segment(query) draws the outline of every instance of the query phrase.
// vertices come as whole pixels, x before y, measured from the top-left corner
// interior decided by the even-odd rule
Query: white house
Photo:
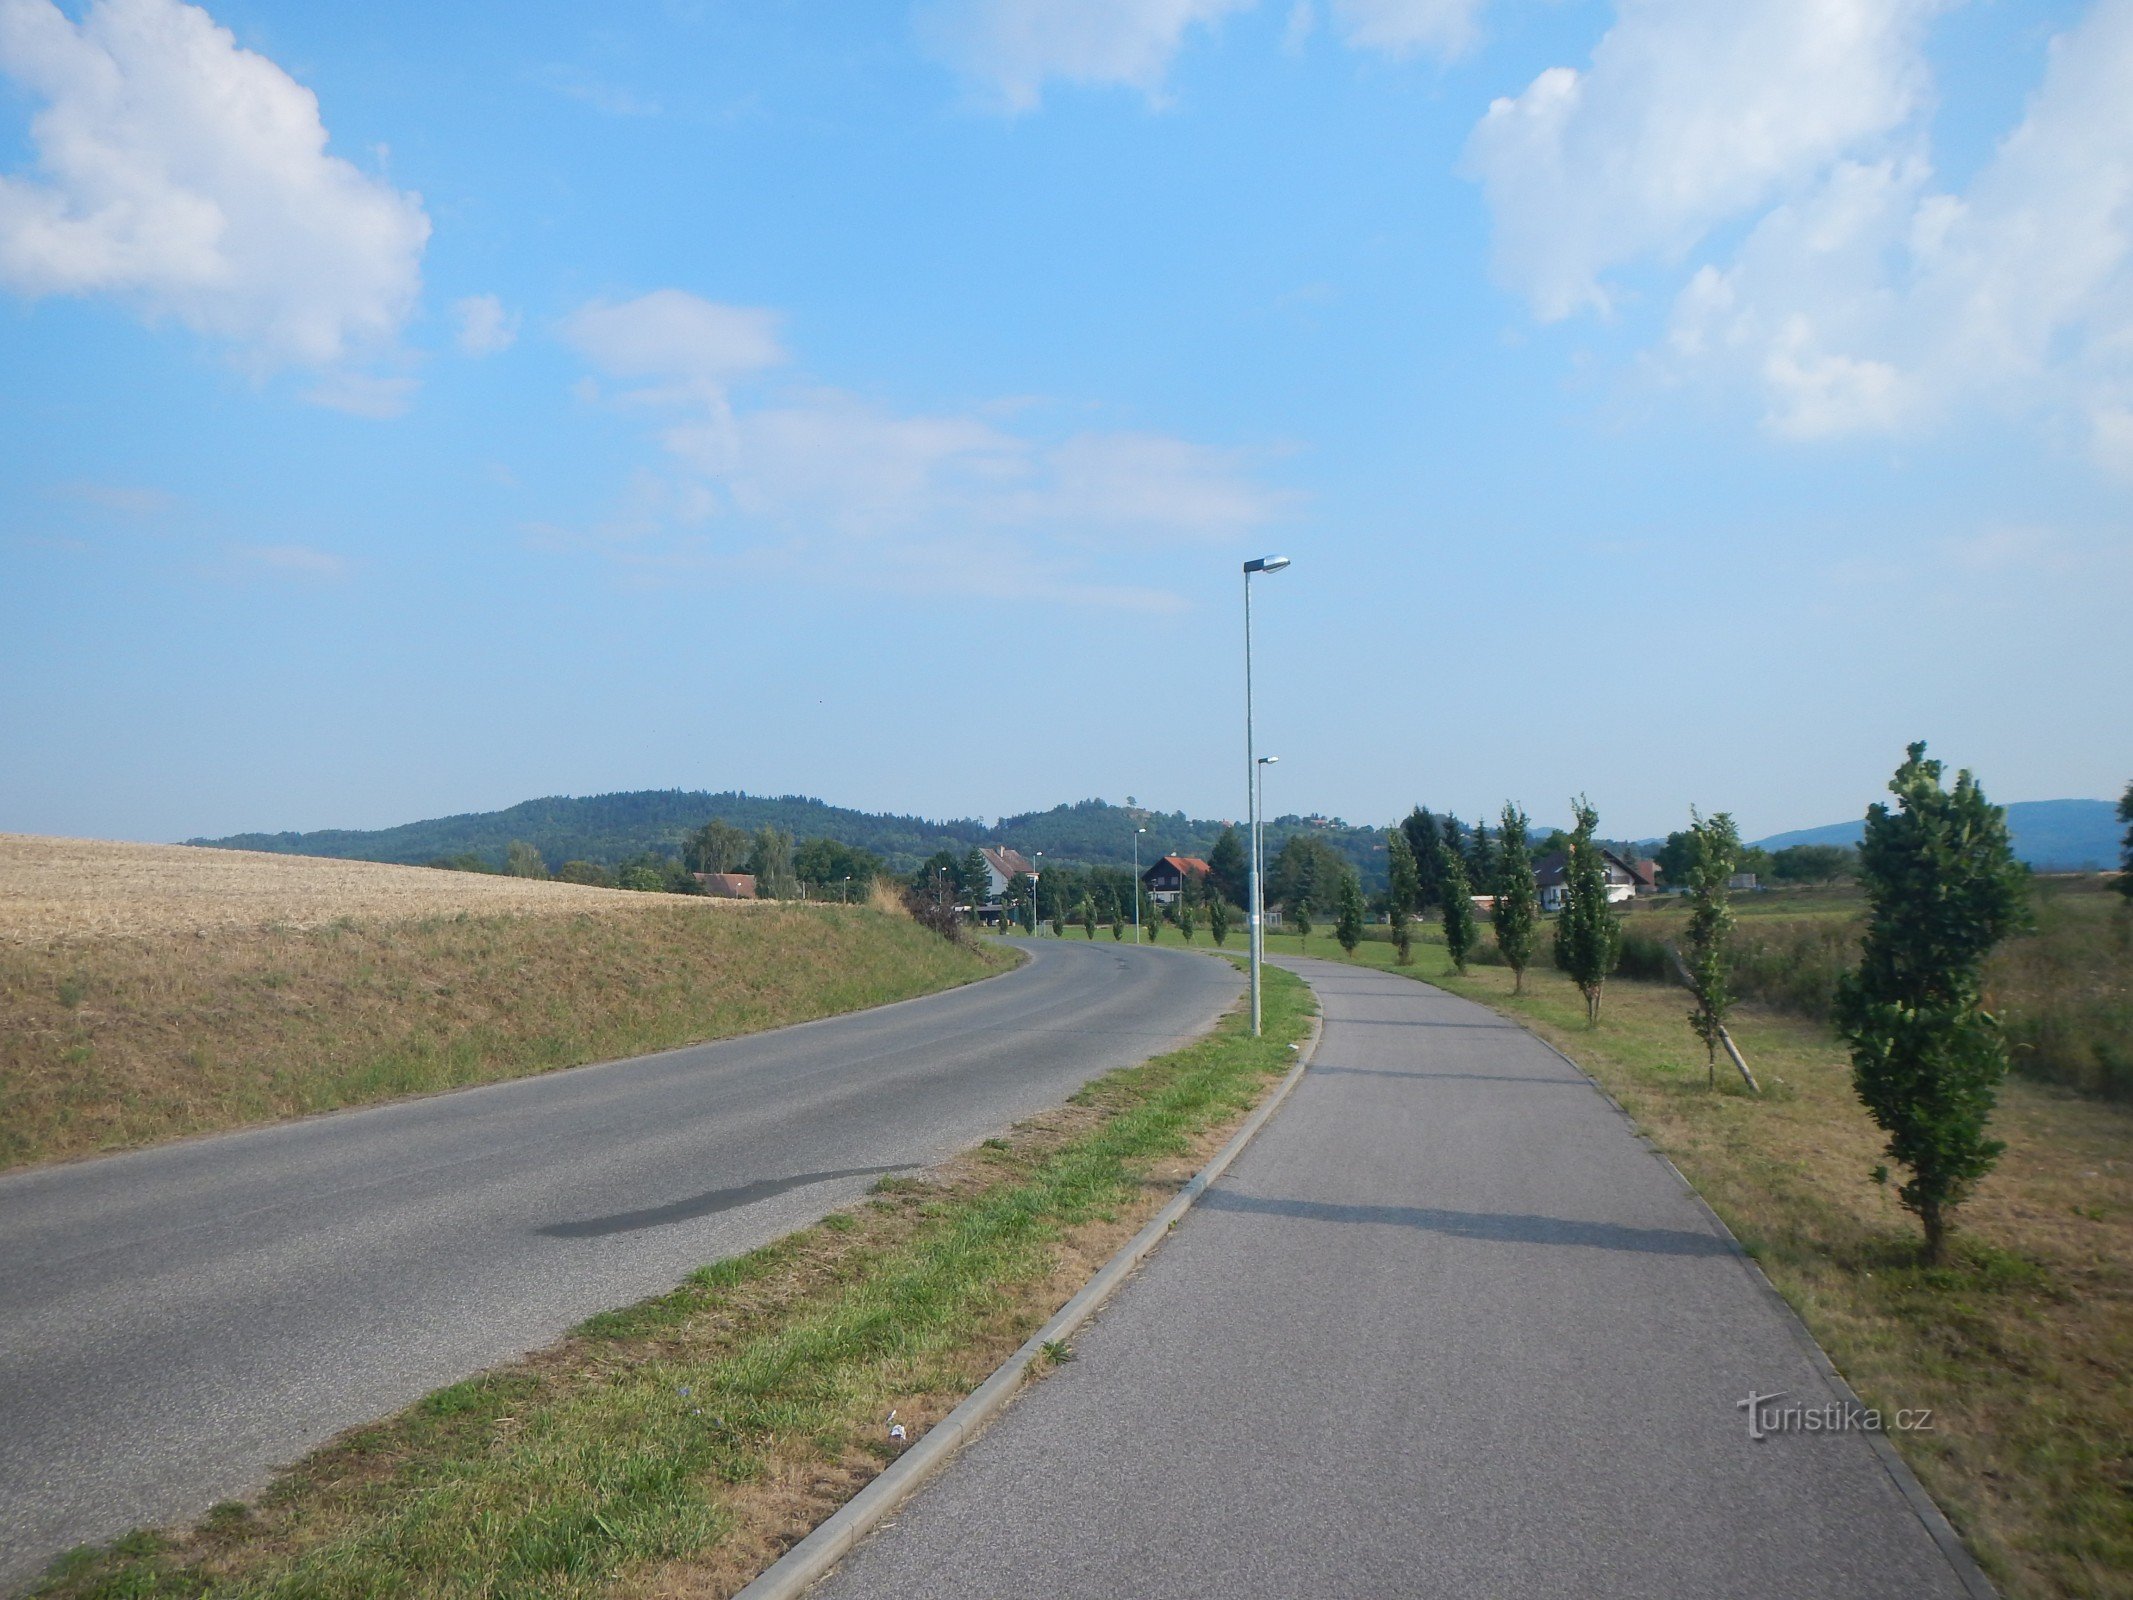
[[[991,901],[1000,901],[1010,880],[1018,874],[1027,876],[1034,880],[1038,875],[1032,862],[1013,849],[980,847],[980,852],[988,870],[987,898]]]
[[[1600,852],[1608,903],[1618,903],[1632,899],[1640,892],[1650,892],[1654,885],[1651,873],[1605,849]],[[1561,911],[1565,898],[1568,857],[1567,851],[1555,851],[1535,864],[1534,873],[1542,910],[1546,912]]]

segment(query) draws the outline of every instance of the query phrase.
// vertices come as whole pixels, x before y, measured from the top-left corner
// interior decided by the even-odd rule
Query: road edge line
[[[1055,1314],[955,1408],[861,1490],[738,1593],[734,1600],[793,1600],[829,1574],[853,1548],[940,1470],[1019,1394],[1029,1371],[1050,1343],[1059,1342],[1088,1322],[1164,1239],[1205,1190],[1224,1173],[1278,1109],[1311,1065],[1324,1029],[1323,1014],[1314,1014],[1297,1062],[1215,1156]]]

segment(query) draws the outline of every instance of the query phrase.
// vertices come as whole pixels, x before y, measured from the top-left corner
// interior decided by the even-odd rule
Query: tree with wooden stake
[[[1690,953],[1686,967],[1695,1006],[1687,1019],[1707,1047],[1707,1085],[1715,1090],[1715,1060],[1722,1039],[1726,1037],[1725,1020],[1734,998],[1729,989],[1733,919],[1729,901],[1729,885],[1737,863],[1740,842],[1736,826],[1727,812],[1704,819],[1691,807],[1688,883],[1692,906],[1688,938]]]
[[[1353,870],[1341,872],[1338,893],[1338,913],[1335,926],[1336,937],[1346,954],[1352,956],[1362,939],[1365,909],[1359,879]]]
[[[1607,898],[1603,856],[1596,840],[1597,814],[1583,795],[1572,800],[1576,827],[1570,839],[1564,885],[1564,902],[1556,927],[1555,950],[1557,965],[1571,976],[1585,998],[1590,1026],[1598,1026],[1604,982],[1613,969],[1619,952],[1619,924]]]
[[[1310,894],[1301,891],[1292,900],[1288,908],[1289,916],[1298,934],[1301,948],[1307,951],[1307,941],[1313,927],[1310,915],[1312,907]]]
[[[1411,913],[1419,890],[1419,879],[1412,849],[1403,830],[1395,827],[1388,834],[1389,892],[1389,914],[1396,964],[1404,966],[1412,963]]]
[[[1856,1092],[1888,1139],[1887,1155],[1912,1175],[1898,1189],[1899,1200],[1922,1219],[1928,1264],[1942,1260],[1952,1212],[1993,1168],[2004,1146],[1986,1134],[2008,1056],[1995,1019],[1982,1006],[1982,968],[1993,947],[2027,921],[2026,880],[2012,853],[2003,810],[1989,804],[1969,771],[1960,772],[1952,792],[1941,785],[1942,763],[1927,759],[1921,742],[1912,744],[1890,784],[1899,806],[1871,805],[1860,850],[1859,880],[1870,908],[1858,967],[1839,981],[1834,1012],[1838,1028],[1851,1047]]]
[[[1464,860],[1458,852],[1446,850],[1442,923],[1448,952],[1455,970],[1463,976],[1466,971],[1466,963],[1478,940],[1477,920]]]
[[[1496,876],[1493,887],[1494,900],[1491,916],[1499,952],[1514,972],[1514,993],[1523,993],[1523,975],[1534,954],[1539,924],[1539,909],[1531,858],[1527,816],[1514,804],[1507,802],[1502,810],[1496,850]]]

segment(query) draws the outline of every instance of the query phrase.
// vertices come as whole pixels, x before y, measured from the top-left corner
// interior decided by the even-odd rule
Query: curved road
[[[931,1163],[1061,1101],[1094,1076],[1160,1052],[1203,1030],[1239,993],[1239,977],[1226,963],[1182,952],[1042,939],[1024,969],[964,989],[761,1035],[0,1178],[0,1584],[17,1584],[72,1544],[196,1515],[216,1500],[256,1490],[272,1469],[347,1427],[392,1411],[433,1388],[553,1340],[586,1316],[669,1288],[694,1267],[759,1245],[863,1194],[881,1172]]]

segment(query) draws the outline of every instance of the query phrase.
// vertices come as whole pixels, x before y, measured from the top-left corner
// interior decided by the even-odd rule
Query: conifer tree
[[[1467,857],[1468,881],[1480,892],[1489,892],[1487,887],[1494,882],[1496,849],[1486,824],[1476,823],[1468,841]]]
[[[1352,956],[1362,939],[1365,909],[1358,877],[1352,869],[1341,872],[1338,893],[1338,913],[1335,926],[1337,940],[1348,955]]]
[[[1597,814],[1584,796],[1572,800],[1577,825],[1570,839],[1563,907],[1556,927],[1555,950],[1557,964],[1576,982],[1586,1001],[1589,1024],[1596,1026],[1600,1017],[1602,991],[1619,953],[1619,923],[1606,895],[1604,859],[1596,839]]]
[[[1445,893],[1442,920],[1447,947],[1454,969],[1463,975],[1470,955],[1478,939],[1477,923],[1464,861],[1458,854],[1447,851]]]
[[[1086,939],[1093,941],[1098,923],[1096,908],[1093,897],[1085,893],[1079,905],[1079,919],[1084,929]]]
[[[1441,836],[1436,819],[1426,808],[1416,806],[1400,825],[1416,864],[1418,886],[1412,909],[1419,915],[1441,902]]]
[[[1223,946],[1232,923],[1231,907],[1226,898],[1218,895],[1210,900],[1208,907],[1209,931],[1218,947]]]
[[[990,872],[980,850],[974,845],[967,853],[958,870],[958,886],[961,898],[971,909],[971,914],[974,920],[980,908],[988,904],[990,897]]]
[[[1498,950],[1514,973],[1514,993],[1522,993],[1523,975],[1532,958],[1537,940],[1539,911],[1530,851],[1527,816],[1514,804],[1507,802],[1501,812],[1492,916]]]
[[[1715,1058],[1733,997],[1730,988],[1732,914],[1729,902],[1729,884],[1737,864],[1740,840],[1732,817],[1724,812],[1705,820],[1691,808],[1688,884],[1692,905],[1688,939],[1690,950],[1688,964],[1695,1007],[1688,1017],[1693,1029],[1707,1046],[1707,1084],[1715,1089]]]
[[[1412,963],[1412,937],[1410,919],[1419,884],[1414,856],[1403,828],[1393,828],[1388,835],[1389,890],[1388,897],[1392,939],[1395,950],[1396,964],[1404,966]]]
[[[1851,1049],[1856,1093],[1888,1137],[1887,1154],[1910,1173],[1898,1196],[1923,1222],[1927,1262],[1941,1260],[1952,1212],[1994,1166],[2003,1146],[1986,1133],[2008,1057],[1995,1020],[1982,1006],[1982,967],[1994,946],[2026,921],[2026,880],[2012,853],[2003,810],[1989,804],[1970,772],[1960,772],[1952,792],[1941,785],[1942,763],[1927,759],[1923,742],[1911,744],[1890,785],[1899,806],[1871,805],[1860,850],[1859,880],[1869,907],[1859,966],[1840,981],[1833,1015]]]
[[[1244,846],[1236,828],[1227,824],[1209,853],[1211,899],[1227,899],[1234,904],[1243,904],[1248,892],[1248,866]]]

